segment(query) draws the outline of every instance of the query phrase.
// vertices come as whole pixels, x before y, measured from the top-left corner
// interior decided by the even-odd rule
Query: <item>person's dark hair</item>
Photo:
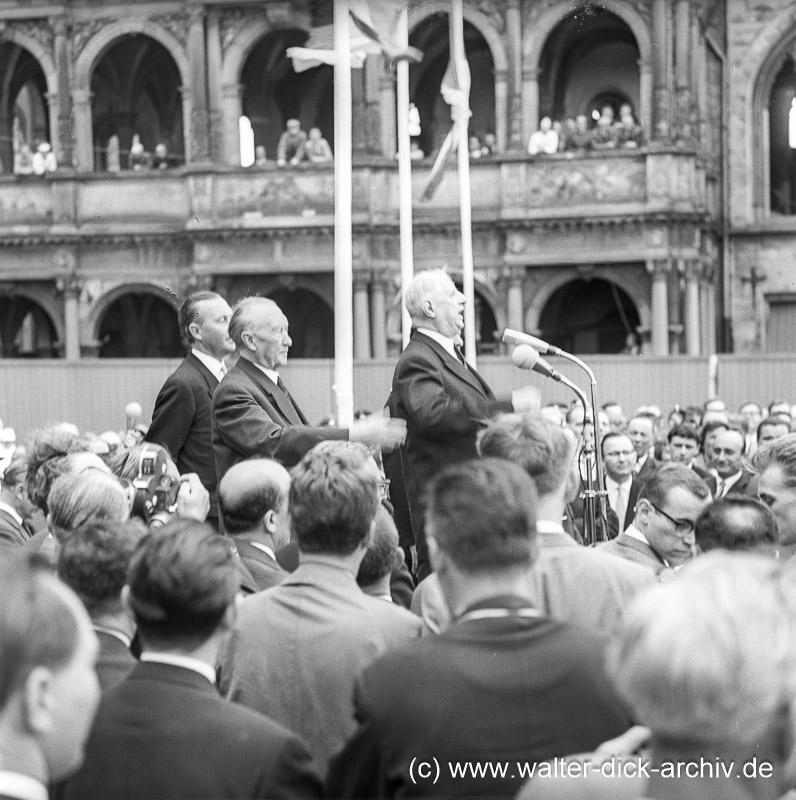
[[[142,538],[131,560],[128,572],[129,599],[144,646],[151,645],[171,646],[184,642],[200,643],[206,641],[217,629],[230,605],[234,602],[238,589],[238,579],[231,552],[227,543],[204,524],[189,520],[176,520],[150,532]]]
[[[128,449],[121,451],[106,459],[106,463],[113,474],[119,479],[124,482],[131,482],[137,478],[141,454],[148,449],[153,449],[159,451],[163,451],[171,458],[168,449],[158,444],[146,442],[136,445]]]
[[[427,497],[427,533],[461,570],[473,572],[491,571],[533,564],[536,556],[537,493],[533,481],[520,466],[500,458],[485,457],[448,466],[430,482]]]
[[[667,435],[667,440],[670,445],[674,437],[689,439],[695,442],[699,446],[700,442],[700,438],[698,433],[692,426],[681,424],[673,427]]]
[[[220,298],[219,294],[213,291],[207,290],[202,290],[189,295],[180,306],[178,314],[178,322],[180,333],[186,344],[190,347],[194,340],[190,330],[190,325],[197,318],[199,304],[204,301],[213,299]]]
[[[343,555],[351,554],[362,542],[367,540],[379,501],[377,478],[374,470],[368,464],[369,457],[351,448],[334,451],[311,451],[291,471],[292,478],[289,499],[291,529],[302,551]]]
[[[767,427],[778,427],[785,426],[790,433],[791,427],[791,419],[786,417],[783,415],[776,414],[765,418],[759,423],[756,433],[756,438],[759,443],[761,436],[761,431]]]
[[[0,560],[0,712],[4,709],[10,699],[20,688],[33,668],[43,666],[56,671],[66,666],[72,659],[79,640],[78,622],[74,613],[57,593],[55,580],[49,563],[37,554],[22,550]]]
[[[132,556],[147,530],[145,526],[137,521],[119,524],[103,521],[92,523],[81,528],[79,535],[65,537],[60,550],[57,565],[57,576],[75,592],[84,604],[90,616],[94,618],[106,613],[118,612],[121,603],[120,594],[126,581],[127,573]]]
[[[600,443],[600,451],[602,456],[606,455],[605,454],[605,447],[607,442],[614,439],[619,438],[623,438],[630,442],[632,449],[632,441],[626,433],[621,432],[617,432],[611,431],[605,435],[602,439]]]
[[[27,464],[24,454],[18,453],[13,456],[2,474],[0,474],[0,485],[4,488],[13,488],[24,483],[26,478],[27,470]]]
[[[755,498],[738,495],[728,495],[711,503],[700,514],[695,523],[695,535],[696,543],[703,552],[715,549],[748,551],[757,549],[763,546],[774,546],[778,541],[779,535],[777,521],[769,508]]]
[[[698,406],[691,405],[686,407],[683,412],[686,419],[692,416],[698,416],[701,425],[703,414],[703,409]]]
[[[69,471],[67,456],[72,453],[89,451],[88,445],[79,437],[56,426],[35,431],[26,450],[27,456],[27,465],[26,488],[30,500],[46,515],[48,511],[47,500],[52,484],[57,478]]]
[[[256,486],[245,492],[229,493],[219,491],[218,498],[219,509],[226,533],[233,536],[250,532],[260,524],[268,511],[283,512],[287,497],[282,493],[282,488],[276,481],[264,480]]]
[[[376,512],[373,536],[369,544],[359,568],[356,580],[359,585],[364,588],[372,586],[391,572],[396,563],[396,556],[399,546],[399,535],[393,518],[383,505],[379,505]]]
[[[787,401],[779,399],[781,400],[772,400],[767,407],[767,411],[768,415],[771,415],[772,411],[776,406],[785,405],[791,405]]]
[[[755,452],[751,459],[751,466],[754,472],[761,473],[772,465],[778,466],[782,471],[784,483],[790,487],[796,487],[796,433],[792,433],[766,444]]]
[[[638,500],[646,499],[652,504],[659,507],[665,504],[669,491],[676,487],[682,487],[701,500],[710,496],[710,492],[705,482],[691,469],[681,464],[673,463],[667,463],[656,469],[642,487],[639,493]]]
[[[711,420],[703,425],[699,434],[699,439],[700,451],[704,451],[705,440],[709,434],[720,428],[730,429],[729,423],[721,420]]]

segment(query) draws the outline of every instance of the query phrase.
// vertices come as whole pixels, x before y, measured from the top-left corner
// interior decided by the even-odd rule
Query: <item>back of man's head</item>
[[[146,533],[146,528],[138,522],[122,523],[94,522],[80,528],[79,535],[68,536],[63,540],[58,559],[57,568],[58,577],[78,595],[93,620],[122,613],[121,593],[126,581],[130,561],[140,541]]]
[[[753,498],[740,495],[729,495],[713,502],[705,508],[695,522],[695,531],[696,543],[703,552],[715,549],[743,551],[771,548],[778,542],[778,524],[772,513],[764,504]]]
[[[504,414],[491,421],[478,437],[477,444],[479,455],[486,457],[503,458],[520,466],[534,481],[538,495],[542,497],[556,492],[566,481],[569,473],[575,446],[574,440],[563,428],[553,426],[536,414]]]
[[[370,588],[378,583],[391,573],[396,563],[396,558],[399,547],[399,535],[393,518],[384,506],[379,504],[376,513],[373,534],[357,573],[357,583],[364,589]]]
[[[63,475],[53,484],[48,501],[49,510],[48,525],[56,539],[63,540],[65,536],[92,522],[106,521],[113,523],[124,523],[129,517],[129,500],[120,483],[114,477],[94,471],[77,475]]]
[[[654,506],[660,507],[665,505],[669,491],[675,487],[681,487],[700,499],[709,498],[710,492],[706,484],[693,470],[683,465],[670,462],[656,469],[640,490],[639,499],[646,499]]]
[[[3,770],[22,771],[43,760],[47,773],[43,778],[55,781],[68,776],[82,764],[84,746],[99,697],[99,688],[94,668],[97,646],[85,611],[73,592],[55,579],[48,564],[32,553],[23,552],[0,560],[0,741],[0,750],[3,754]]]
[[[26,484],[29,498],[45,515],[48,509],[47,500],[52,484],[58,477],[69,472],[68,455],[77,452],[88,452],[88,445],[76,435],[57,426],[52,426],[35,432],[26,450],[27,466]]]
[[[433,479],[428,489],[426,527],[428,537],[463,572],[491,572],[531,566],[536,556],[537,491],[532,480],[522,468],[504,459],[485,457],[449,466]]]
[[[761,473],[771,466],[776,466],[781,470],[784,483],[791,487],[796,487],[796,433],[792,433],[768,443],[763,447],[757,450],[751,460],[751,464],[755,472]]]
[[[217,631],[237,593],[238,579],[231,552],[225,541],[201,523],[189,520],[177,520],[151,532],[142,539],[131,560],[127,578],[129,605],[134,614],[144,648],[166,649],[201,645]]]
[[[20,485],[24,485],[27,472],[27,463],[24,455],[20,453],[14,455],[0,476],[0,491],[13,493],[14,489]]]
[[[194,293],[185,298],[180,306],[178,314],[178,322],[180,333],[186,344],[190,347],[195,339],[190,329],[191,324],[196,321],[200,313],[200,306],[203,301],[212,300],[222,297],[217,293],[209,290],[203,290]]]
[[[249,533],[261,526],[264,518],[269,511],[280,513],[286,509],[290,484],[290,475],[282,465],[269,459],[254,459],[234,465],[224,476],[219,484],[218,495],[219,508],[226,532],[234,536]]]
[[[292,532],[302,552],[342,556],[351,555],[361,544],[366,546],[378,503],[378,478],[365,455],[355,450],[346,449],[338,451],[311,451],[292,469],[289,503]]]

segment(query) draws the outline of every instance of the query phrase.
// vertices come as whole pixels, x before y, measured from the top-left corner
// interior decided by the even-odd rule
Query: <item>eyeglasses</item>
[[[604,457],[617,458],[623,456],[627,458],[631,457],[635,454],[635,450],[624,450],[620,451],[611,451],[604,453]]]
[[[687,520],[679,520],[674,518],[655,505],[650,502],[650,506],[657,512],[674,524],[676,533],[682,536],[690,533],[694,531],[695,525],[693,521]]]
[[[390,480],[380,480],[378,483],[378,491],[380,499],[389,499],[389,494]]]

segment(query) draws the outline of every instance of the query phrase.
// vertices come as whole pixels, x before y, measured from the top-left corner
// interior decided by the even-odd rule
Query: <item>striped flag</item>
[[[406,7],[406,0],[349,0],[351,53],[351,67],[362,68],[368,55],[382,53],[391,61],[403,59],[421,61],[423,53],[416,48],[399,46],[396,41],[398,22],[401,12]],[[286,55],[293,60],[294,71],[301,72],[325,64],[333,65],[336,61],[333,45],[333,25],[331,21],[333,14],[332,0],[316,0],[312,30],[305,46],[288,48]]]

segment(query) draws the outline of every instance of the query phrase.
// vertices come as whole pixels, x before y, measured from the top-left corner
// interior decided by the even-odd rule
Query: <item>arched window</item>
[[[148,292],[132,292],[123,295],[109,305],[100,321],[98,332],[100,358],[173,358],[185,354],[180,338],[176,310],[164,300]]]
[[[56,345],[57,335],[52,321],[45,310],[38,304],[29,298],[17,296],[18,297],[0,297],[0,354],[5,358],[54,358],[58,356]]]
[[[796,119],[796,65],[793,58],[789,56],[785,60],[774,81],[769,102],[770,150],[770,203],[771,211],[776,214],[791,215],[796,213],[796,148]]]

